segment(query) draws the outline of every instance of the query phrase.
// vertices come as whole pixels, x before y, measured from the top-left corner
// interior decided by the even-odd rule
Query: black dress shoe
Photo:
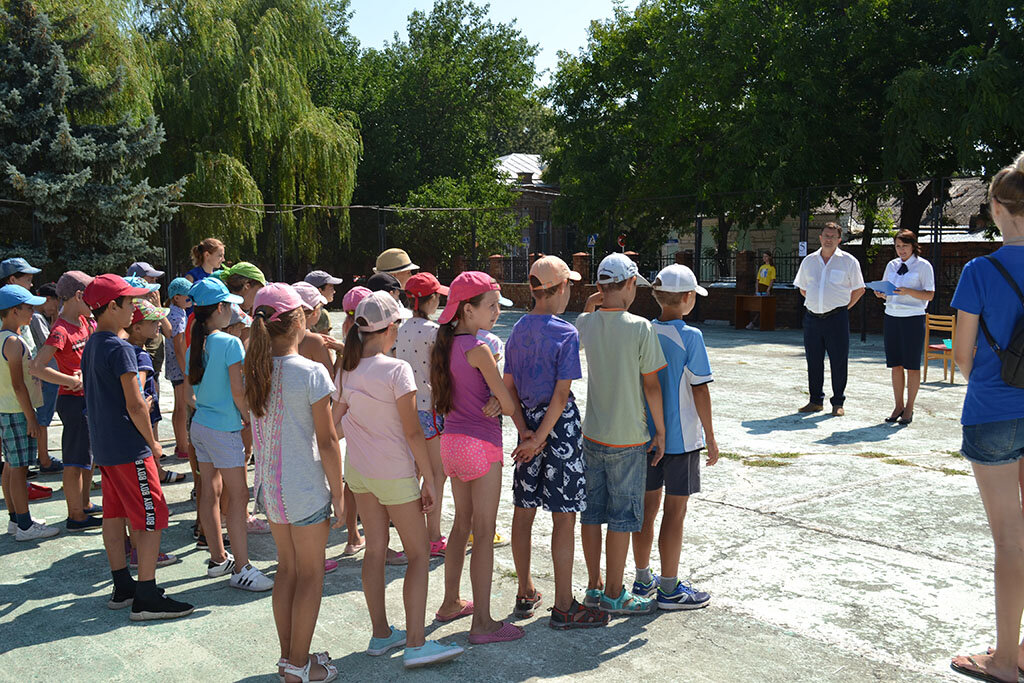
[[[912,423],[913,419],[913,413],[909,413],[911,414],[907,417],[900,418],[897,424],[902,425],[908,425]]]
[[[885,418],[885,422],[890,423],[894,423],[898,421],[902,416],[904,411],[902,409],[900,412],[893,416]]]

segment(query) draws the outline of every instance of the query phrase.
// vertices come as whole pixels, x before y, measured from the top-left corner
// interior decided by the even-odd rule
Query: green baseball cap
[[[216,272],[222,281],[226,281],[231,275],[239,275],[257,281],[262,285],[266,285],[267,281],[263,272],[256,266],[250,262],[242,261]]]

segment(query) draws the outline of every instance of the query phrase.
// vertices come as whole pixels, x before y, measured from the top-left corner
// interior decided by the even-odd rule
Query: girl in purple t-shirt
[[[434,411],[445,416],[445,427],[441,439],[441,457],[445,472],[451,479],[455,510],[455,517],[445,558],[445,598],[436,616],[441,622],[473,614],[469,640],[474,644],[514,640],[523,637],[524,631],[511,623],[495,622],[490,616],[490,593],[493,563],[493,544],[477,542],[470,570],[473,588],[473,602],[464,602],[458,595],[468,536],[471,530],[476,539],[490,539],[494,537],[503,461],[500,414],[512,415],[517,406],[504,384],[491,351],[476,335],[482,329],[491,329],[500,312],[499,286],[493,278],[482,272],[470,271],[461,274],[452,282],[431,357],[431,382]],[[490,401],[492,396],[497,399],[500,410]]]

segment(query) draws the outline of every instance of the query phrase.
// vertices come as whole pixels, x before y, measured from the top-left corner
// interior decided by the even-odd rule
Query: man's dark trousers
[[[817,404],[824,404],[824,359],[827,352],[830,363],[832,390],[831,404],[835,407],[843,406],[845,399],[845,390],[847,382],[850,335],[848,309],[844,307],[823,317],[815,316],[806,310],[803,323],[805,354],[807,363],[810,403]]]

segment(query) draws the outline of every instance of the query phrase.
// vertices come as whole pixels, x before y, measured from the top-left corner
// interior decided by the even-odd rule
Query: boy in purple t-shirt
[[[609,618],[607,614],[576,602],[572,593],[572,571],[576,514],[586,509],[586,497],[580,414],[571,391],[571,382],[582,377],[579,352],[579,337],[575,327],[557,317],[567,306],[571,282],[582,278],[557,257],[547,256],[536,261],[531,269],[530,282],[535,304],[530,313],[517,322],[507,342],[504,380],[512,396],[521,403],[525,425],[517,425],[521,433],[533,433],[514,450],[512,551],[519,583],[514,615],[519,619],[531,616],[541,599],[530,574],[531,535],[536,509],[543,506],[553,517],[552,551],[555,579],[555,602],[548,625],[557,629],[586,628],[607,625]]]

